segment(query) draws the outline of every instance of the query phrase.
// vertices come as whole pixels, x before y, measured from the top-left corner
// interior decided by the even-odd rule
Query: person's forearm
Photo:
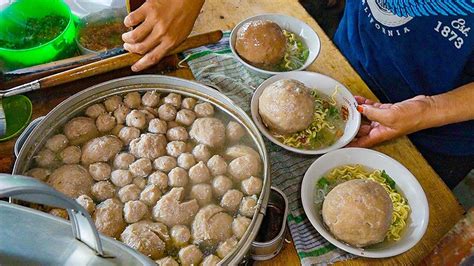
[[[430,103],[429,107],[423,115],[423,128],[436,127],[454,123],[466,121],[474,119],[474,81],[451,91],[441,94],[428,97],[426,98]]]

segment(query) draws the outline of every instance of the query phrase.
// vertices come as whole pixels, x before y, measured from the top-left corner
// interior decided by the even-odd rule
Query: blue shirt
[[[474,12],[474,4],[466,4],[470,1],[452,1],[451,5],[435,6],[430,3],[435,1],[394,1],[401,6],[390,6],[391,0],[347,0],[344,14],[334,38],[335,43],[351,64],[382,102],[399,102],[420,95],[437,95],[454,89],[464,84],[474,81]],[[474,120],[425,130],[412,134],[411,138],[413,142],[435,152],[451,155],[474,155]]]

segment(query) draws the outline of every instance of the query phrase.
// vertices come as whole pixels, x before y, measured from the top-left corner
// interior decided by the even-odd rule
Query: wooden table
[[[336,79],[348,87],[355,94],[373,99],[377,99],[318,25],[296,0],[207,0],[194,29],[193,33],[200,33],[220,29],[226,30],[231,28],[240,21],[250,16],[265,13],[283,13],[303,20],[317,32],[321,39],[321,51],[318,58],[308,70],[323,73]],[[378,260],[361,258],[341,263],[355,265],[373,263],[378,263],[386,265],[406,265],[417,264],[433,249],[436,244],[462,216],[463,210],[452,193],[428,164],[408,139],[404,137],[376,147],[375,149],[388,155],[399,161],[415,175],[425,191],[430,207],[430,219],[427,231],[423,238],[415,247],[401,255],[388,259]],[[74,93],[88,86],[117,77],[132,74],[127,69],[84,80],[79,83],[71,84],[39,93],[28,93],[34,104],[34,117],[44,115],[57,104]],[[286,244],[281,253],[272,260],[260,263],[258,265],[297,265],[300,263],[293,244]],[[0,172],[10,172],[14,158],[12,152],[14,140],[8,142],[0,143]],[[189,79],[193,78],[189,70],[181,69],[166,74]],[[146,71],[148,73],[156,73],[156,69]]]

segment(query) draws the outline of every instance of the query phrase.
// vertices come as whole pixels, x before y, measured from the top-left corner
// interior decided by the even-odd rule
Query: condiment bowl
[[[264,20],[271,21],[279,25],[282,29],[290,31],[294,33],[300,37],[307,47],[309,51],[309,55],[305,63],[300,68],[293,70],[294,71],[303,70],[310,66],[315,60],[319,54],[321,46],[319,37],[311,27],[302,21],[290,16],[279,14],[262,14],[245,19],[236,25],[233,29],[230,35],[229,42],[231,50],[237,60],[250,70],[252,72],[262,77],[267,77],[282,73],[291,72],[291,71],[281,72],[267,70],[251,65],[239,56],[235,49],[235,44],[238,30],[246,23],[251,21]]]
[[[255,91],[251,101],[251,108],[252,118],[262,134],[275,144],[280,146],[285,149],[296,153],[312,155],[323,154],[333,150],[341,148],[347,145],[356,135],[359,129],[361,121],[361,114],[356,110],[357,102],[353,96],[346,87],[339,82],[325,75],[313,72],[301,71],[294,71],[279,74],[271,77],[263,82]],[[344,134],[333,144],[324,148],[309,150],[292,147],[284,144],[272,135],[270,131],[265,125],[262,120],[259,113],[259,99],[266,87],[275,82],[284,79],[293,79],[301,82],[311,89],[315,90],[329,96],[332,95],[336,87],[339,89],[335,97],[337,103],[346,107],[348,111],[347,119],[344,130]]]
[[[328,241],[337,247],[350,253],[360,256],[374,258],[381,258],[394,256],[402,253],[408,250],[417,244],[421,239],[426,231],[429,219],[429,208],[426,196],[421,186],[411,172],[398,162],[389,156],[373,150],[360,148],[345,148],[328,153],[318,158],[308,169],[302,182],[301,191],[301,198],[306,215],[311,223],[320,234]],[[323,221],[320,209],[315,206],[314,201],[315,190],[317,183],[321,177],[334,168],[350,164],[359,164],[364,166],[369,169],[374,169],[384,170],[396,183],[395,188],[406,198],[411,209],[406,226],[399,241],[391,241],[385,240],[384,242],[363,248],[356,248],[336,239],[327,228]]]

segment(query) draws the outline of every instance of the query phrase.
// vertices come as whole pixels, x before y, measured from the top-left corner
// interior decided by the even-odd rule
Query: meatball
[[[42,181],[46,181],[47,180],[51,173],[52,172],[48,169],[40,168],[34,168],[27,171],[26,175]]]
[[[111,168],[107,163],[99,162],[97,163],[96,163],[89,165],[89,172],[93,179],[97,181],[101,181],[106,180],[110,178],[111,170]]]
[[[38,153],[34,158],[36,163],[39,167],[48,168],[52,168],[58,165],[59,161],[58,161],[54,152],[46,148],[45,148],[39,152]]]
[[[183,110],[178,111],[176,117],[176,122],[177,122],[183,125],[188,126],[192,125],[192,124],[196,118],[196,114],[193,111],[185,109],[181,109]]]
[[[227,171],[233,177],[235,181],[240,181],[251,176],[256,176],[260,173],[261,167],[261,165],[259,161],[255,160],[255,157],[246,155],[247,156],[242,156],[233,160],[229,163]]]
[[[141,192],[141,190],[137,185],[133,184],[129,184],[121,188],[120,189],[117,194],[121,202],[125,203],[129,201],[138,200]]]
[[[193,155],[197,161],[201,161],[205,163],[209,160],[212,155],[209,149],[206,145],[202,144],[199,144],[193,148],[192,153]]]
[[[198,203],[195,199],[184,202],[180,200],[184,198],[185,189],[181,187],[177,188],[173,188],[166,194],[162,196],[153,209],[153,219],[157,221],[161,222],[171,227],[172,226],[181,224],[186,225],[190,224],[198,211],[199,207]]]
[[[179,108],[181,104],[181,95],[174,93],[169,93],[164,99],[164,103],[169,104],[177,108]]]
[[[118,136],[122,141],[125,145],[129,145],[131,141],[139,137],[140,137],[140,131],[138,128],[132,127],[123,127],[119,132]]]
[[[247,155],[249,156],[253,156],[255,160],[259,162],[261,161],[259,153],[252,148],[248,146],[244,145],[235,145],[226,149],[225,153],[224,153],[226,157],[227,158],[231,160]]]
[[[196,113],[197,117],[210,117],[214,115],[214,108],[212,105],[212,104],[206,102],[204,103],[200,103],[196,105],[195,104],[194,111]]]
[[[188,140],[189,136],[187,131],[184,127],[178,126],[168,129],[168,130],[166,134],[168,141],[184,141]]]
[[[214,194],[219,197],[223,195],[233,187],[233,183],[231,179],[223,175],[221,175],[216,177],[212,180],[212,184],[213,192]]]
[[[93,119],[86,117],[75,117],[65,124],[63,132],[69,140],[71,145],[77,145],[82,144],[98,136],[99,134],[97,128]]]
[[[235,236],[239,239],[241,239],[247,230],[251,222],[251,219],[248,218],[243,216],[239,216],[233,220],[232,225],[232,231],[234,235]]]
[[[250,196],[242,199],[242,201],[240,205],[239,212],[241,214],[248,217],[252,217],[256,211],[257,201],[255,196]]]
[[[87,108],[85,112],[86,115],[94,119],[98,117],[99,115],[107,113],[104,105],[100,103],[96,103],[98,104],[94,104],[88,107]]]
[[[212,148],[218,148],[222,147],[225,141],[225,127],[223,123],[219,119],[215,118],[197,118],[193,124],[189,134],[191,138],[202,144],[204,144]]]
[[[255,195],[260,193],[262,189],[263,182],[262,179],[252,176],[247,179],[243,180],[241,183],[242,192],[243,192],[247,195]]]
[[[120,104],[114,112],[113,114],[116,119],[117,124],[124,124],[126,120],[126,117],[130,111],[130,107],[129,109],[125,104]]]
[[[189,153],[183,153],[179,155],[177,159],[177,165],[182,168],[188,170],[197,163],[193,155]]]
[[[232,237],[226,240],[226,241],[219,244],[216,250],[217,255],[221,258],[223,258],[233,251],[236,246],[237,246],[238,242],[236,238],[234,237]]]
[[[153,173],[148,177],[148,184],[153,184],[158,186],[161,191],[165,191],[167,189],[168,185],[168,177],[165,173],[158,171],[157,171]]]
[[[132,182],[133,184],[137,185],[140,189],[144,189],[145,188],[147,184],[147,180],[143,177],[135,177]]]
[[[223,157],[222,157],[219,155],[215,155],[209,159],[207,163],[207,167],[208,167],[212,175],[215,176],[222,175],[226,173],[227,169],[227,164]]]
[[[188,183],[188,173],[183,169],[179,167],[176,167],[171,170],[168,175],[169,179],[168,184],[172,187],[183,187],[187,185]]]
[[[119,169],[123,169],[125,170],[129,168],[130,164],[131,164],[134,162],[135,158],[134,156],[128,153],[121,153],[115,156],[113,164],[115,168]]]
[[[117,124],[111,131],[110,133],[113,135],[114,135],[118,137],[121,129],[125,127],[123,124]]]
[[[120,237],[121,241],[128,246],[153,259],[158,259],[164,256],[166,248],[166,242],[169,238],[168,232],[166,226],[160,223],[156,223],[148,221],[141,221],[127,226],[123,232]]]
[[[95,204],[93,200],[87,195],[80,195],[77,199],[76,197],[76,202],[80,205],[91,215],[94,213],[96,205]]]
[[[204,266],[215,266],[220,262],[220,258],[216,256],[211,254],[204,258],[201,265]]]
[[[168,172],[170,171],[177,166],[177,162],[176,158],[169,156],[161,156],[154,160],[153,165],[154,169],[159,170],[164,172]]]
[[[113,158],[123,147],[123,143],[116,137],[112,135],[108,135],[96,138],[95,138],[87,142],[82,148],[82,154],[81,159],[82,163],[86,165],[97,162],[106,162]]]
[[[111,177],[110,179],[113,184],[119,187],[123,187],[131,183],[133,179],[133,175],[132,174],[129,170],[118,169],[111,172]]]
[[[181,141],[172,141],[168,143],[166,147],[167,154],[174,157],[177,157],[186,152],[187,146],[187,145],[185,142]]]
[[[220,205],[227,210],[231,212],[232,212],[236,211],[239,207],[240,204],[243,197],[243,193],[238,190],[234,189],[227,191],[223,196],[221,200]]]
[[[99,181],[93,185],[91,189],[91,193],[95,200],[99,202],[101,202],[114,197],[116,189],[114,185],[108,181]]]
[[[141,158],[130,164],[129,169],[133,176],[134,175],[136,177],[146,177],[151,173],[153,169],[152,164],[150,160],[146,158]]]
[[[182,265],[197,265],[201,262],[203,258],[203,254],[199,248],[199,247],[194,245],[190,245],[183,248],[178,252],[178,256],[180,261]]]
[[[150,133],[146,133],[141,135],[139,139],[134,139],[130,144],[130,153],[139,158],[147,158],[153,160],[165,154],[166,150],[166,139],[163,135],[159,135]]]
[[[171,121],[175,119],[177,113],[176,109],[173,105],[165,103],[158,108],[158,114],[160,119],[166,121]]]
[[[50,214],[60,218],[66,219],[67,220],[69,216],[68,217],[68,212],[64,209],[54,208],[50,210],[49,213]]]
[[[162,134],[166,134],[167,130],[167,125],[166,121],[158,119],[159,118],[155,118],[151,120],[150,121],[148,127],[148,131],[152,133]]]
[[[96,126],[98,130],[99,131],[103,133],[106,132],[112,131],[116,125],[116,118],[109,114],[102,114],[98,116],[96,120]]]
[[[191,237],[191,233],[189,229],[184,225],[176,225],[171,228],[170,233],[171,239],[174,245],[178,247],[186,246],[189,242]]]
[[[265,125],[271,130],[282,135],[294,133],[306,129],[310,125],[313,120],[314,107],[315,103],[309,89],[302,83],[295,80],[284,79],[275,82],[265,88],[259,99],[259,113]]]
[[[138,200],[133,200],[135,201],[129,201],[124,204],[124,211],[123,209],[124,214],[124,218],[125,222],[130,223],[128,224],[137,222],[143,218],[148,211],[148,207],[142,202]]]
[[[109,112],[113,112],[118,108],[121,103],[122,105],[122,97],[117,95],[113,95],[115,96],[108,97],[104,102],[105,107],[108,113]]]
[[[231,142],[238,142],[246,133],[245,129],[238,123],[233,121],[231,121],[227,124],[226,129],[226,136],[228,141]]]
[[[381,185],[375,181],[360,179],[354,179],[338,185],[328,193],[323,203],[322,210],[323,221],[335,237],[351,245],[358,247],[362,247],[381,242],[384,240],[392,220],[393,205],[389,195]]]
[[[147,185],[144,189],[140,194],[140,201],[151,207],[155,205],[156,203],[160,198],[162,194],[158,185],[150,184],[152,185]]]
[[[72,198],[76,198],[82,195],[91,195],[91,187],[93,184],[93,180],[88,171],[83,167],[79,165],[64,165],[54,170],[48,180],[48,184],[60,192],[63,193]]]
[[[132,110],[126,117],[126,125],[132,127],[134,127],[140,129],[144,129],[146,125],[146,115],[142,112],[138,110]]]
[[[96,227],[99,232],[105,235],[110,237],[117,238],[124,229],[126,225],[123,218],[123,205],[116,199],[108,199],[98,205],[93,215],[93,219]]]
[[[193,98],[187,98],[183,99],[181,104],[181,108],[185,109],[189,109],[190,110],[194,109],[195,106],[197,102],[197,100]]]
[[[193,240],[196,245],[201,243],[214,245],[231,237],[232,235],[231,225],[233,220],[231,216],[223,211],[224,209],[214,204],[209,204],[199,210],[192,224],[192,230]]]
[[[145,129],[149,123],[152,119],[155,119],[158,114],[153,108],[149,107],[144,107],[141,109],[138,110],[143,113],[145,116],[146,122]]]
[[[80,147],[76,146],[68,146],[59,153],[59,157],[65,165],[66,164],[78,164],[80,161],[82,153]]]
[[[253,65],[262,67],[265,66],[278,64],[282,59],[285,54],[287,45],[286,37],[279,25],[274,22],[261,20],[247,22],[238,29],[235,45],[236,52],[246,61]]]
[[[155,263],[159,266],[179,266],[179,264],[171,257],[166,257],[155,261]]]
[[[190,193],[190,198],[192,199],[196,199],[198,202],[200,206],[204,206],[208,204],[212,201],[212,186],[208,184],[197,184],[192,186]]]
[[[158,92],[154,91],[147,91],[142,97],[142,103],[144,106],[151,107],[156,107],[159,103],[160,99],[160,95]]]
[[[45,147],[54,152],[58,152],[62,150],[67,147],[68,143],[69,143],[68,139],[65,135],[61,134],[57,134],[48,139],[45,144]]]
[[[127,94],[126,94],[123,101],[129,108],[136,109],[140,107],[141,101],[141,95],[137,92],[131,92]]]
[[[206,182],[210,180],[211,179],[211,175],[209,170],[205,164],[201,161],[200,162],[189,169],[189,178],[193,184]]]

